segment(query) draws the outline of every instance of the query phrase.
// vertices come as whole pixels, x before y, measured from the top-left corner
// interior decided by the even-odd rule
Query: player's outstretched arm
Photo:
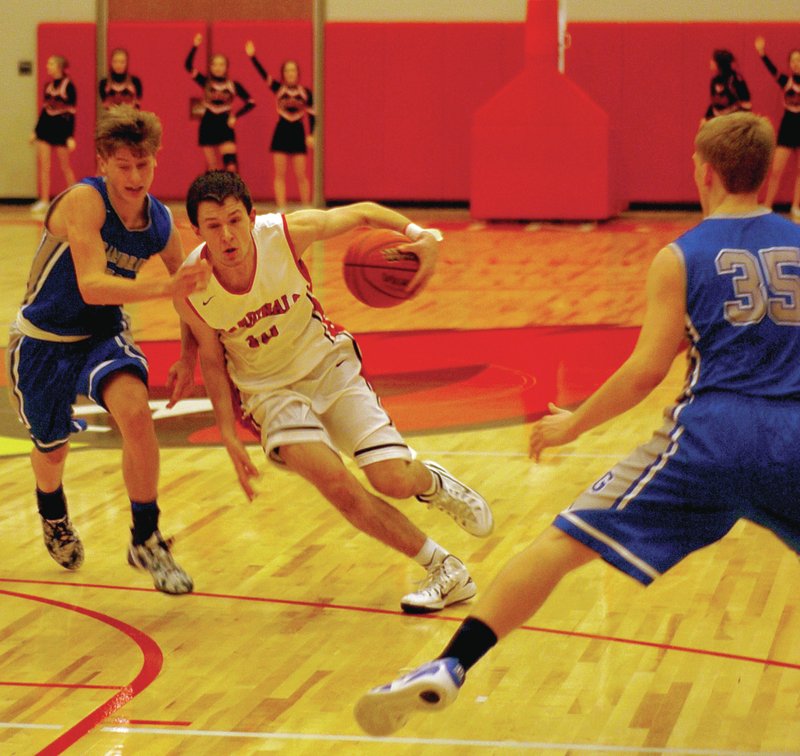
[[[200,319],[185,299],[176,297],[172,301],[182,320],[186,322],[197,340],[201,368],[205,385],[224,444],[234,466],[239,483],[250,501],[257,495],[250,480],[259,476],[259,472],[237,434],[236,429],[237,422],[234,412],[234,406],[238,405],[238,400],[233,396],[230,380],[226,370],[223,350],[216,332]]]
[[[400,248],[413,252],[420,259],[420,267],[408,286],[409,293],[413,295],[423,288],[434,272],[438,258],[439,244],[442,238],[441,233],[434,229],[425,229],[413,223],[408,217],[391,209],[373,202],[361,202],[326,210],[302,210],[286,215],[287,227],[299,258],[315,242],[331,238],[362,226],[391,229],[403,233],[411,239],[411,243]]]
[[[682,259],[668,246],[657,254],[648,273],[646,290],[647,300],[644,322],[633,352],[618,370],[572,414],[550,404],[550,414],[537,421],[532,427],[529,448],[530,456],[538,461],[541,452],[546,448],[571,442],[586,431],[611,419],[633,407],[646,397],[666,376],[685,337],[685,272]]]
[[[112,305],[142,301],[179,292],[184,296],[206,287],[211,269],[194,266],[183,268],[168,279],[157,278],[133,279],[107,275],[106,271],[107,263],[104,243],[101,237],[101,231],[106,215],[105,206],[98,192],[86,184],[72,189],[59,201],[51,219],[51,226],[57,235],[65,235],[69,242],[78,285],[82,297],[87,304]]]

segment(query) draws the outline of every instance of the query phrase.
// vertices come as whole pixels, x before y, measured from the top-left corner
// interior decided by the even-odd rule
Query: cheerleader
[[[54,151],[67,187],[75,183],[75,175],[70,163],[70,154],[76,147],[74,136],[77,95],[75,87],[66,72],[69,63],[63,56],[54,55],[47,58],[46,69],[49,80],[44,88],[43,103],[34,131],[31,135],[30,142],[36,144],[39,186],[39,200],[30,207],[33,214],[43,216],[50,202],[50,177],[52,157]]]
[[[734,66],[735,59],[732,53],[725,49],[718,49],[713,51],[710,66],[712,77],[710,85],[710,104],[701,123],[718,116],[727,114],[741,110],[751,110],[750,93],[746,82]]]
[[[800,222],[800,49],[795,49],[790,52],[788,59],[790,74],[781,73],[766,54],[766,44],[763,35],[755,39],[755,47],[765,66],[783,90],[784,110],[777,137],[777,145],[768,182],[765,203],[768,207],[772,206],[778,191],[783,173],[789,158],[794,153],[797,157],[797,175],[795,180],[792,203],[790,212],[793,219]]]
[[[254,108],[255,103],[241,83],[228,78],[228,59],[224,55],[216,54],[211,58],[207,76],[194,69],[194,60],[197,50],[203,39],[202,34],[198,34],[194,37],[193,46],[185,62],[185,67],[192,77],[204,90],[203,113],[199,128],[199,142],[205,157],[208,170],[220,169],[218,153],[221,157],[223,169],[238,173],[238,166],[234,127],[236,120]],[[232,112],[233,102],[237,96],[245,103],[236,113]]]
[[[284,62],[281,68],[281,80],[277,81],[269,75],[255,55],[255,47],[253,41],[248,41],[245,46],[245,51],[262,78],[275,95],[278,119],[272,138],[270,149],[273,155],[274,167],[274,188],[276,203],[280,211],[286,207],[286,177],[288,160],[291,160],[302,204],[311,205],[310,186],[307,175],[307,150],[314,147],[313,133],[315,118],[313,107],[313,96],[311,90],[299,83],[300,75],[298,63],[291,60]],[[309,125],[309,133],[307,134],[302,120],[307,114]]]
[[[127,104],[139,109],[143,90],[141,80],[128,72],[128,51],[122,48],[118,48],[112,51],[110,59],[110,75],[99,82],[99,95],[102,106],[106,110],[116,105]]]

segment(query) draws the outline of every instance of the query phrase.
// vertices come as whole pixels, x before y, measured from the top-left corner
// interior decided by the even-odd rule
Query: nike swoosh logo
[[[202,303],[204,307],[205,306],[213,299],[215,295],[212,295],[211,297],[206,300],[205,299]]]

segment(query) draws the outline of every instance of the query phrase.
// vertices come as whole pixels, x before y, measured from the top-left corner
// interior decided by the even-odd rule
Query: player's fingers
[[[414,276],[408,283],[406,287],[409,296],[416,296],[422,289],[430,278],[433,272],[432,268],[426,269],[422,264]]]
[[[185,379],[181,380],[176,379],[170,391],[170,397],[166,407],[170,409],[175,406],[178,402],[186,396],[188,392],[187,386],[188,388],[189,381]]]

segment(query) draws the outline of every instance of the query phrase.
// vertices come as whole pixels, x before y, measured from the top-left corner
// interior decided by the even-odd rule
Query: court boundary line
[[[73,604],[35,595],[0,589],[0,594],[29,601],[34,601],[58,608],[77,613],[96,620],[117,630],[132,640],[143,655],[142,667],[134,679],[111,697],[75,723],[44,748],[37,752],[37,756],[49,756],[62,753],[148,687],[157,677],[163,665],[163,654],[157,643],[149,636],[140,630],[120,620],[105,614]]]
[[[707,649],[601,634],[531,625],[522,625],[517,630],[560,636],[602,641],[630,646],[651,648],[664,651],[674,651],[735,661],[796,670],[800,671],[800,662],[789,662],[766,658],[749,656]],[[181,600],[189,600],[193,597],[303,607],[308,608],[400,617],[419,621],[462,622],[464,618],[440,614],[408,614],[400,610],[284,598],[252,596],[194,591]],[[157,589],[130,586],[52,581],[29,579],[0,578],[0,583],[19,583],[49,586],[58,586],[139,592],[158,593]],[[8,593],[1,588],[0,593]]]
[[[695,748],[632,746],[588,743],[564,743],[527,741],[408,737],[391,736],[379,737],[361,735],[310,733],[254,732],[218,730],[185,730],[162,727],[143,727],[106,726],[98,728],[97,732],[131,735],[137,734],[188,737],[197,737],[277,741],[356,743],[381,747],[388,744],[407,745],[453,746],[460,747],[525,750],[581,751],[595,753],[667,754],[677,756],[750,756],[752,751]],[[60,725],[30,725],[0,722],[0,729],[53,729]],[[793,756],[792,752],[769,752],[771,756]]]

